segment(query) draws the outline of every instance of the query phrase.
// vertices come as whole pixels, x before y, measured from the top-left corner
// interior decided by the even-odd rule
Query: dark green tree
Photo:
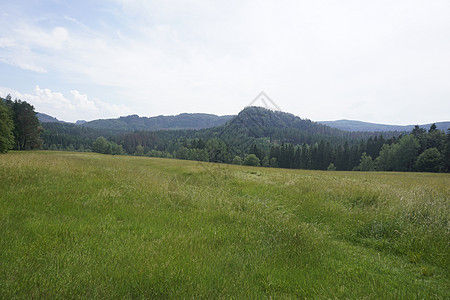
[[[264,167],[270,167],[270,160],[268,156],[266,156],[262,159],[261,164],[261,166]]]
[[[300,169],[308,169],[310,162],[309,148],[307,144],[305,143],[303,143],[301,147],[300,165]]]
[[[111,142],[111,154],[114,155],[124,155],[125,153],[123,149],[122,145],[118,145],[117,143]]]
[[[413,135],[406,135],[400,139],[398,144],[399,146],[398,150],[395,154],[396,163],[397,165],[395,169],[397,171],[413,171],[416,159],[417,159],[417,154],[420,147],[419,143]]]
[[[293,166],[291,166],[295,169],[299,169],[300,168],[301,156],[301,147],[299,146],[300,147],[296,147],[293,162]]]
[[[446,140],[446,144],[445,148],[443,152],[444,153],[443,164],[443,171],[446,172],[450,172],[450,127],[448,130],[447,128]]]
[[[277,158],[276,157],[272,157],[269,162],[270,167],[274,168],[278,168],[279,166],[277,160]]]
[[[416,161],[416,170],[420,172],[439,172],[441,168],[442,160],[442,156],[438,149],[434,148],[431,148],[424,151],[424,152],[419,155]]]
[[[207,141],[205,147],[208,152],[210,162],[225,163],[229,162],[231,159],[228,151],[227,146],[223,140],[215,138],[214,138]]]
[[[136,150],[134,154],[134,155],[139,156],[144,156],[145,149],[142,145],[138,145],[136,148]],[[180,147],[185,149],[188,150],[185,147]],[[185,159],[187,159],[187,157],[182,158]]]
[[[0,97],[0,153],[4,153],[13,148],[14,144],[14,137],[13,133],[14,125],[11,117],[11,113],[9,109],[5,104],[3,100]]]
[[[356,171],[374,171],[374,163],[371,156],[367,155],[367,153],[365,152],[361,155],[360,164],[356,167],[353,169]]]
[[[100,137],[99,137],[94,141],[92,150],[95,152],[103,154],[110,154],[111,146],[110,142],[105,138],[102,136]]]
[[[430,127],[429,132],[428,130],[429,133],[437,130],[437,127],[435,123],[433,123]]]
[[[331,162],[327,168],[327,171],[336,171],[336,168],[334,164],[332,163]]]
[[[249,154],[254,154],[261,160],[263,159],[264,155],[263,151],[255,144],[254,144],[250,147]]]
[[[42,142],[40,139],[40,134],[41,130],[39,121],[34,110],[34,107],[25,101],[17,100],[12,101],[10,95],[6,100],[6,105],[11,109],[12,113],[12,117],[14,125],[14,132],[15,142],[14,149],[19,150],[30,150],[35,149],[40,147]]]
[[[389,171],[393,170],[392,160],[393,150],[392,151],[393,145],[385,144],[384,144],[381,150],[379,155],[375,160],[375,164],[376,170],[381,171]]]

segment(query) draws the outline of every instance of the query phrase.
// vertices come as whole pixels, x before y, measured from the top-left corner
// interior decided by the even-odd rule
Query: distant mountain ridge
[[[172,116],[141,117],[137,115],[131,115],[114,119],[105,119],[92,121],[81,124],[80,126],[101,129],[107,129],[129,131],[141,131],[167,129],[201,129],[221,126],[234,117],[229,115],[219,116],[211,114],[199,113],[183,113],[178,115]]]
[[[43,113],[37,112],[36,115],[38,119],[41,123],[66,123],[63,121],[61,121],[56,118],[49,115]]]
[[[264,109],[260,110],[255,106],[244,109],[239,115],[230,115],[218,116],[213,114],[199,113],[184,113],[177,115],[170,116],[140,117],[136,115],[123,116],[115,119],[100,119],[87,122],[79,120],[75,124],[83,127],[127,132],[132,131],[147,131],[171,129],[202,129],[222,126],[237,116],[242,115],[237,121],[239,125],[235,122],[234,126],[243,126],[248,125],[248,121],[249,116],[266,115],[268,110]],[[281,118],[280,112],[274,111],[270,118],[263,118],[264,122],[273,122],[270,127],[291,127],[304,129],[309,126],[317,127],[317,125],[327,126],[320,129],[329,133],[333,129],[338,129],[343,131],[356,132],[408,132],[412,130],[415,125],[393,125],[381,124],[352,120],[321,121],[315,122],[306,119],[301,119],[292,114],[287,113]],[[45,123],[66,123],[46,114],[37,112],[37,116],[40,122]],[[437,129],[446,131],[450,126],[450,122],[436,122]],[[429,129],[432,123],[419,125],[420,128]],[[265,126],[257,126],[261,128]]]
[[[319,121],[318,123],[324,124],[328,126],[342,130],[356,132],[356,131],[367,132],[382,132],[391,131],[408,132],[412,130],[416,125],[393,125],[381,124],[359,121],[342,119],[344,120],[328,121]],[[446,131],[450,126],[450,122],[438,122],[434,123],[437,127],[437,129]],[[420,128],[423,128],[428,130],[433,123],[419,125]]]

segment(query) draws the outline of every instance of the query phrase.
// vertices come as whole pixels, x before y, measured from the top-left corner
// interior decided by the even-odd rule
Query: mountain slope
[[[256,137],[262,137],[266,136],[274,129],[282,130],[285,129],[290,129],[306,131],[313,131],[317,133],[329,135],[344,134],[340,130],[332,128],[326,125],[320,124],[307,119],[302,119],[299,117],[292,114],[279,111],[274,111],[260,107],[253,106],[251,107],[247,107],[238,114],[238,115],[225,125],[224,131],[230,133],[245,131],[248,135]]]
[[[319,123],[335,128],[348,131],[382,132],[385,131],[398,131],[402,132],[405,131],[409,132],[413,129],[415,125],[393,125],[381,124],[351,120],[344,120],[328,121],[319,121]],[[446,131],[450,126],[450,122],[436,122],[437,129]],[[419,125],[420,128],[429,129],[432,123],[426,124]]]
[[[59,120],[56,118],[46,114],[37,112],[36,115],[38,119],[41,123],[64,123],[64,122]]]
[[[81,126],[85,127],[101,129],[108,129],[128,131],[143,131],[165,129],[198,129],[215,127],[223,125],[234,116],[219,116],[211,114],[195,113],[192,114],[184,113],[179,115],[171,116],[141,117],[137,115],[132,115],[115,119],[104,119],[91,121],[81,124]]]
[[[280,143],[303,144],[301,143],[311,144],[318,143],[323,140],[333,144],[337,143],[342,144],[346,142],[353,143],[362,139],[368,138],[375,134],[367,132],[347,132],[322,124],[298,117],[292,114],[278,111],[274,111],[260,107],[248,107],[243,110],[234,118],[224,125],[217,128],[206,129],[200,134],[206,137],[217,137],[227,142],[231,147],[243,149],[254,143],[259,144],[264,144],[268,142]]]

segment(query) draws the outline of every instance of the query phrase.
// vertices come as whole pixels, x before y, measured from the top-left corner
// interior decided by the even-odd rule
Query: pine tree
[[[11,113],[7,106],[4,103],[3,99],[0,98],[0,153],[4,153],[13,148],[14,142],[14,138],[13,131],[14,125],[11,117]]]
[[[13,117],[14,129],[13,133],[14,133],[15,142],[14,149],[19,150],[29,150],[39,148],[41,145],[40,134],[41,130],[39,121],[34,110],[34,107],[25,101],[18,100],[12,101],[10,95],[6,100],[6,105],[11,109]]]

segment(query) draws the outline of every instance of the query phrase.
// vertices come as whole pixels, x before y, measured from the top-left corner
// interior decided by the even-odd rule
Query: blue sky
[[[414,124],[450,120],[450,1],[401,0],[397,1],[263,1],[208,1],[198,0],[160,1],[128,0],[78,1],[0,0],[0,96],[10,95],[32,103],[37,110],[65,121],[88,120],[134,114],[148,116],[176,114],[184,112],[202,112],[218,114],[235,114],[251,102],[260,91],[264,91],[285,111],[314,120],[354,119],[389,124]]]

